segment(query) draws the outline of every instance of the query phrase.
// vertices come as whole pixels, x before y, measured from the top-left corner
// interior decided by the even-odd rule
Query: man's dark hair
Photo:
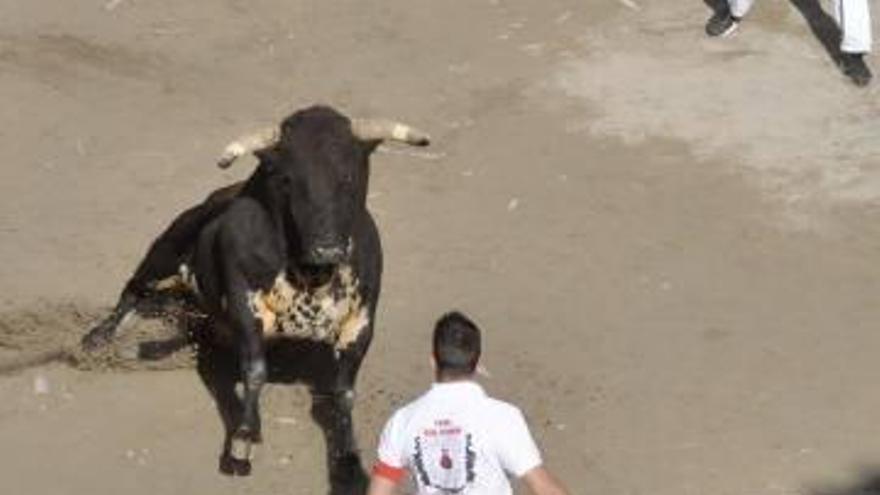
[[[480,331],[476,324],[460,312],[454,311],[442,316],[436,323],[433,336],[433,353],[436,361],[438,375],[442,378],[452,378],[474,374],[481,352],[481,340]]]

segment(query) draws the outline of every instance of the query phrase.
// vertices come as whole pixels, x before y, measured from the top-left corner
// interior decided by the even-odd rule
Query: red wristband
[[[384,478],[395,483],[398,483],[406,473],[406,469],[391,466],[379,461],[377,461],[373,468],[373,474]]]

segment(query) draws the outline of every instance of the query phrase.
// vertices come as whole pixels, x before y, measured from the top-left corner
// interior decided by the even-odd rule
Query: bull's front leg
[[[224,439],[219,460],[219,469],[222,474],[235,475],[241,466],[230,456],[232,437],[241,423],[242,413],[242,406],[241,401],[235,390],[236,384],[239,380],[239,359],[233,350],[219,345],[212,341],[199,342],[198,350],[197,371],[204,384],[214,400],[224,427]]]
[[[368,477],[362,465],[355,437],[352,418],[355,396],[355,383],[359,369],[369,344],[371,329],[367,328],[359,340],[338,354],[332,390],[318,390],[313,402],[312,414],[324,433],[327,447],[327,462],[330,485],[332,495],[364,494],[367,490]]]
[[[267,369],[263,334],[266,323],[259,313],[255,312],[253,303],[246,294],[233,294],[229,298],[229,318],[236,332],[240,364],[241,381],[243,385],[241,422],[232,434],[228,454],[228,459],[235,474],[246,476],[250,474],[253,451],[253,444],[262,442],[259,408],[259,398],[267,377]]]

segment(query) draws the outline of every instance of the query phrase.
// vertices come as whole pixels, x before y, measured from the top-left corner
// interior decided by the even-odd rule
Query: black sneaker
[[[840,65],[843,72],[856,86],[863,87],[867,86],[870,82],[872,78],[872,74],[864,60],[864,54],[858,53],[842,53],[840,61]]]
[[[729,10],[725,8],[716,12],[707,22],[706,27],[706,33],[712,37],[727,37],[734,33],[738,27],[741,18],[734,17]]]

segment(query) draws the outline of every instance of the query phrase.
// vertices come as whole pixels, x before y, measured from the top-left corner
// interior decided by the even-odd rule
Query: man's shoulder
[[[461,408],[457,410],[463,417],[480,418],[491,418],[493,422],[498,421],[502,424],[512,420],[523,418],[523,414],[519,407],[509,402],[489,396],[484,392],[465,403],[460,404]],[[429,390],[395,410],[390,420],[399,426],[405,428],[414,420],[418,421],[426,416],[431,416],[436,413],[438,408],[443,409],[449,408],[445,397],[434,394]]]
[[[407,403],[397,408],[389,420],[398,422],[405,421],[427,405],[428,401],[428,392],[426,392],[411,400]]]
[[[495,413],[510,416],[522,416],[522,413],[519,407],[509,402],[488,396],[486,398],[485,407],[490,408]]]

